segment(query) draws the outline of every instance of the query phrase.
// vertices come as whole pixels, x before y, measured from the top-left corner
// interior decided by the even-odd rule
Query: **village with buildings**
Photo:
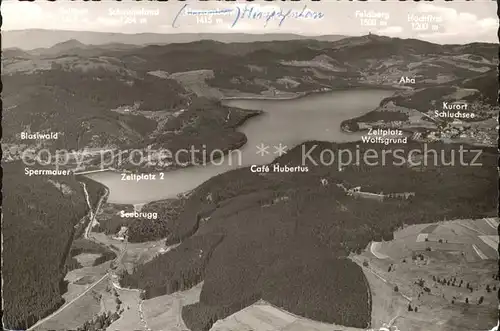
[[[377,193],[365,191],[362,191],[361,186],[354,187],[347,189],[343,183],[339,183],[335,185],[340,188],[345,192],[347,196],[350,196],[357,199],[358,198],[375,200],[381,202],[388,199],[395,199],[406,200],[410,199],[415,196],[415,192],[396,192],[385,194],[382,192]],[[328,185],[328,180],[324,178],[321,180],[321,184],[324,186]]]
[[[432,142],[441,141],[447,143],[465,143],[473,145],[488,146],[495,146],[497,142],[498,132],[499,127],[496,115],[500,111],[500,107],[486,104],[479,102],[472,102],[468,103],[468,108],[470,112],[476,114],[474,120],[467,120],[456,118],[440,118],[435,116],[435,110],[430,109],[426,112],[424,112],[395,105],[392,101],[391,101],[376,109],[376,111],[382,114],[387,112],[387,118],[394,117],[389,113],[400,113],[407,116],[407,120],[398,120],[382,119],[371,122],[357,122],[359,130],[382,129],[393,129],[397,128],[404,131],[413,133],[412,140],[423,142]]]

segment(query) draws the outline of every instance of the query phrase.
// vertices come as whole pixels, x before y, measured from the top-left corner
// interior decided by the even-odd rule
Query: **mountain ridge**
[[[342,35],[332,35],[306,36],[295,34],[280,33],[272,34],[223,33],[179,33],[173,34],[151,33],[140,33],[134,34],[88,31],[56,30],[35,29],[29,29],[25,30],[11,30],[2,32],[2,37],[4,45],[3,49],[16,47],[25,50],[31,50],[39,48],[48,48],[65,41],[74,39],[84,44],[91,45],[98,45],[115,43],[139,45],[158,44],[187,43],[203,39],[208,39],[225,43],[238,42],[273,41],[313,39],[324,41],[334,41],[347,37]]]
[[[61,139],[47,143],[47,147],[82,151],[86,148],[142,149],[148,146],[176,151],[191,146],[233,150],[246,143],[246,137],[234,129],[246,119],[257,114],[235,108],[230,109],[206,97],[214,90],[237,94],[270,95],[274,91],[295,94],[321,90],[362,86],[392,87],[402,76],[415,77],[418,82],[413,86],[425,101],[448,95],[459,88],[441,93],[443,83],[454,85],[462,81],[467,88],[479,90],[493,101],[497,76],[492,68],[498,64],[497,47],[492,44],[440,45],[417,40],[368,35],[335,41],[298,40],[231,43],[209,40],[132,48],[119,52],[114,51],[127,44],[113,43],[91,46],[71,37],[42,50],[55,52],[48,56],[32,54],[30,59],[19,58],[29,53],[18,48],[10,50],[11,58],[2,54],[5,111],[4,156],[8,151],[15,161],[26,147],[18,133],[28,129],[33,132],[65,132]],[[135,288],[145,288],[147,295],[156,296],[167,290],[197,283],[202,274],[205,282],[200,302],[182,309],[183,318],[193,331],[206,330],[212,323],[249,304],[263,292],[265,299],[296,314],[330,322],[353,325],[370,319],[361,270],[354,265],[331,257],[333,251],[342,259],[350,252],[363,249],[371,240],[389,240],[394,227],[413,222],[433,221],[446,217],[478,216],[495,206],[493,199],[484,202],[484,196],[493,197],[494,183],[488,180],[496,170],[492,167],[476,168],[447,167],[441,171],[417,172],[407,167],[348,169],[340,173],[333,167],[316,167],[306,174],[295,173],[291,179],[283,182],[280,174],[260,175],[241,169],[212,178],[194,192],[179,215],[155,223],[132,220],[127,224],[130,241],[140,242],[167,236],[169,243],[182,239],[181,248],[172,255],[162,255],[123,280]],[[49,281],[66,272],[55,268],[35,275],[41,280],[40,293],[15,283],[8,295],[21,303],[8,307],[10,327],[24,328],[48,313],[39,307],[58,308],[62,291],[45,292]],[[416,201],[390,202],[383,208],[377,208],[378,202],[352,199],[336,186],[337,182],[369,188],[376,192],[416,191]],[[27,215],[24,228],[32,230],[39,220],[30,210],[30,198],[23,205],[11,197],[6,208],[13,215]],[[45,191],[45,184],[34,178],[31,187],[16,176],[9,184],[12,197]],[[24,239],[18,247],[38,247],[36,240],[54,237],[48,230],[41,237],[10,225],[9,241],[21,233]],[[349,288],[355,309],[352,313],[342,301],[331,302],[343,288]],[[278,160],[282,164],[299,164],[301,150],[298,146]],[[401,93],[396,100],[411,108],[423,106],[409,94]],[[30,252],[27,270],[35,270],[41,250]],[[15,275],[18,252],[12,249],[8,275]],[[125,163],[119,170],[154,171],[153,167],[141,169]],[[39,212],[58,210],[59,206],[48,201]],[[354,269],[359,277],[345,277],[343,267]],[[317,145],[332,149],[331,143],[314,141],[301,146]],[[199,258],[200,247],[207,254],[214,254],[210,261]],[[348,287],[338,286],[332,275],[347,282]],[[219,228],[228,233],[219,246]],[[432,148],[450,148],[448,144],[435,143]],[[354,152],[354,145],[337,144],[335,148],[351,148]],[[488,166],[497,158],[483,155]],[[83,166],[99,166],[90,159]],[[332,196],[342,202],[332,207]],[[54,254],[60,254],[64,249],[53,247]],[[174,271],[177,279],[169,278],[167,272]],[[11,215],[9,222],[22,225]],[[63,234],[58,225],[51,230]],[[190,236],[200,229],[204,234]],[[151,276],[146,284],[142,275]],[[439,202],[435,196],[448,197]],[[47,223],[59,219],[47,217]],[[168,277],[159,277],[158,269]],[[171,268],[178,263],[184,268]],[[21,245],[31,240],[33,245]],[[321,284],[331,284],[326,290]]]

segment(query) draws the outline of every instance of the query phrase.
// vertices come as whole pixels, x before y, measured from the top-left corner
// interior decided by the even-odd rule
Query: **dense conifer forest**
[[[63,279],[69,267],[69,252],[75,233],[75,226],[86,214],[88,210],[81,184],[72,177],[25,176],[21,163],[3,164],[3,265],[4,325],[11,329],[26,329],[37,320],[53,311],[64,302],[61,296],[64,290]]]
[[[361,269],[346,257],[352,252],[360,252],[370,241],[391,240],[395,230],[406,224],[426,223],[455,218],[476,218],[490,215],[496,209],[496,183],[491,181],[496,172],[496,155],[492,149],[484,149],[476,162],[482,166],[464,166],[458,163],[452,166],[435,164],[431,157],[425,170],[397,163],[400,159],[386,155],[385,166],[351,165],[339,173],[337,165],[316,165],[308,160],[309,173],[280,173],[258,174],[250,172],[248,168],[234,170],[211,179],[199,186],[187,200],[182,211],[167,222],[167,244],[182,243],[171,253],[157,258],[136,269],[134,273],[123,277],[124,284],[145,290],[148,297],[160,295],[204,281],[200,302],[183,309],[184,321],[194,331],[209,330],[213,322],[229,315],[261,298],[299,315],[327,322],[364,328],[370,321],[371,305],[368,301],[366,285]],[[313,160],[319,161],[322,149],[355,149],[356,143],[339,144],[320,142],[308,142],[277,159],[275,163],[292,166],[301,164],[303,146],[307,152],[312,146],[318,146],[310,155]],[[365,191],[377,193],[414,192],[415,196],[409,199],[387,199],[382,202],[368,199],[356,199],[345,194],[340,184],[348,188],[359,186]],[[222,235],[222,240],[210,252],[210,258],[193,259],[201,251],[208,255],[207,248],[202,248],[208,235]],[[436,151],[436,159],[442,151],[448,161],[453,149],[458,154],[456,145],[436,143],[427,147]],[[399,146],[405,150],[424,147],[420,144],[411,143]],[[383,146],[363,145],[360,153],[369,148],[382,150]],[[187,281],[172,270],[183,270],[182,274],[192,276]],[[464,155],[464,162],[472,162],[475,153]]]

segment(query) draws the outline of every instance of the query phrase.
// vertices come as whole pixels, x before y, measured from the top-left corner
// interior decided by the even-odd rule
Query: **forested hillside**
[[[144,289],[144,298],[150,298],[178,291],[187,290],[201,281],[205,275],[205,268],[212,253],[224,237],[220,234],[211,234],[205,236],[197,237],[193,237],[186,240],[182,248],[173,250],[168,254],[161,255],[143,267],[139,268],[131,275],[126,273],[121,281],[122,286]],[[166,269],[165,266],[169,264],[170,268]]]
[[[3,271],[3,299],[5,304],[3,319],[4,327],[11,329],[26,329],[37,320],[53,311],[64,302],[61,296],[64,286],[62,280],[66,273],[66,264],[76,225],[88,211],[81,184],[71,177],[24,176],[22,165],[17,163],[3,164]]]
[[[177,204],[152,203],[145,206],[144,211],[158,211],[160,219],[156,222],[112,216],[110,221],[102,220],[101,229],[110,235],[126,224],[130,242],[166,239],[166,245],[180,244],[175,250],[158,257],[122,277],[123,285],[141,288],[148,298],[190,287],[203,280],[204,284],[199,302],[183,308],[183,318],[191,331],[208,331],[213,323],[262,298],[293,313],[321,321],[363,328],[369,327],[371,309],[364,277],[360,268],[346,258],[350,253],[362,251],[371,240],[391,240],[393,231],[406,224],[427,223],[458,217],[480,217],[491,213],[497,206],[497,159],[496,151],[485,149],[478,161],[482,166],[436,165],[430,160],[426,169],[391,164],[392,159],[386,155],[385,166],[351,165],[339,172],[337,165],[323,166],[301,163],[301,145],[275,161],[280,164],[309,166],[309,172],[255,174],[246,168],[228,172],[210,179]],[[298,92],[356,86],[392,86],[404,73],[430,79],[420,84],[413,98],[396,96],[392,100],[407,107],[427,111],[433,102],[456,90],[437,82],[437,65],[452,85],[481,90],[481,98],[490,105],[495,102],[496,72],[479,73],[479,64],[487,69],[497,66],[498,45],[478,44],[473,46],[439,45],[412,39],[400,39],[371,35],[328,42],[307,40],[240,44],[226,44],[207,40],[185,44],[109,49],[71,42],[43,55],[10,52],[2,78],[4,85],[3,143],[10,143],[20,151],[27,146],[18,138],[21,131],[62,132],[56,141],[32,142],[70,150],[118,148],[167,148],[172,152],[189,147],[226,150],[240,148],[246,141],[245,135],[235,129],[244,121],[260,112],[225,107],[219,102],[194,93],[189,84],[198,84],[197,89],[216,88],[225,92]],[[98,263],[114,257],[114,253],[78,239],[89,219],[84,217],[88,210],[81,185],[75,177],[25,177],[20,162],[4,164],[4,198],[3,209],[5,325],[11,329],[24,329],[62,305],[63,277],[68,269],[76,267],[72,256],[82,252],[103,253]],[[383,202],[351,198],[339,185],[349,188],[359,186],[370,192],[414,192],[415,196],[409,200],[388,199]],[[199,69],[213,72],[213,78],[188,84],[169,75]],[[308,141],[303,148],[318,145],[311,157],[319,161],[322,149],[350,149],[353,155],[356,145]],[[93,207],[105,190],[99,184],[85,179]],[[449,156],[452,150],[458,158],[458,145],[435,143],[426,146]],[[409,143],[393,149],[424,149],[421,144]],[[360,149],[378,149],[379,156],[386,145],[365,145]],[[123,163],[122,168],[138,172],[147,170]],[[408,115],[397,112],[392,120],[406,120]],[[376,120],[380,114],[370,112],[364,119]],[[163,78],[152,75],[151,71],[162,72]],[[474,154],[466,154],[466,161],[471,162]]]
[[[213,178],[203,184],[188,198],[180,215],[167,222],[168,243],[182,242],[172,255],[161,256],[137,269],[133,274],[124,276],[124,284],[145,289],[148,297],[168,293],[184,284],[195,285],[203,274],[204,283],[199,303],[184,308],[183,316],[188,326],[194,331],[208,330],[214,321],[227,316],[261,298],[297,314],[326,322],[365,328],[370,320],[370,307],[367,303],[365,283],[360,268],[344,258],[351,252],[359,252],[371,241],[391,240],[393,231],[405,224],[426,223],[455,218],[475,218],[491,214],[497,203],[496,183],[490,179],[496,175],[496,156],[493,150],[485,149],[477,161],[482,166],[434,165],[432,158],[424,172],[396,164],[399,159],[386,155],[386,166],[353,165],[340,172],[336,166],[317,166],[308,162],[309,172],[258,175],[246,169],[238,169]],[[369,192],[415,192],[415,197],[407,200],[391,199],[380,202],[375,200],[353,199],[335,184],[342,184],[348,188],[358,186]],[[209,260],[200,266],[198,260],[191,258],[202,251],[206,254],[207,248],[201,248],[206,235],[223,235],[223,239],[212,252]],[[318,160],[323,149],[356,148],[355,144],[336,144],[321,142],[304,143],[306,150],[317,144],[311,158]],[[301,164],[302,152],[299,146],[274,162],[292,166]],[[459,146],[436,143],[428,146],[448,156]],[[183,270],[193,270],[188,280],[171,273],[181,265]],[[398,146],[407,150],[423,146],[414,143]],[[475,155],[471,153],[464,155],[464,162],[471,162]],[[360,152],[367,148],[378,148],[373,145],[365,145]],[[321,179],[327,179],[328,185],[321,185]]]
[[[6,130],[4,136],[5,142],[16,142],[17,136],[26,126],[33,132],[41,131],[62,132],[61,138],[54,142],[54,147],[69,149],[80,149],[86,147],[101,147],[136,143],[144,139],[156,126],[156,122],[141,115],[121,114],[110,111],[121,106],[133,106],[137,101],[144,110],[172,110],[182,106],[182,97],[174,81],[169,82],[149,75],[142,80],[130,78],[130,82],[118,81],[114,75],[103,70],[91,73],[71,72],[55,69],[32,74],[16,74],[2,77],[5,87],[3,93],[5,107],[11,109],[4,113],[3,123]],[[37,86],[37,91],[32,91],[33,86]],[[95,79],[95,75],[100,79]]]
[[[222,143],[226,149],[243,143],[243,137],[227,129],[228,125],[214,125],[213,112],[224,113],[215,102],[198,101],[206,85],[218,89],[221,95],[236,93],[304,92],[358,86],[393,86],[404,74],[417,78],[417,85],[423,88],[441,84],[438,76],[446,76],[451,83],[463,82],[465,87],[484,88],[485,101],[491,104],[495,99],[495,83],[490,80],[493,71],[481,75],[482,70],[494,69],[498,60],[497,46],[490,44],[478,44],[473,46],[439,45],[412,39],[401,39],[370,35],[329,42],[314,40],[299,40],[228,44],[207,40],[184,44],[152,45],[144,47],[99,47],[77,43],[63,44],[65,52],[41,55],[33,53],[27,58],[20,58],[18,52],[9,52],[5,57],[5,68],[8,73],[3,75],[4,127],[4,141],[19,144],[16,134],[24,130],[65,132],[54,144],[59,148],[80,149],[87,147],[104,147],[146,146],[152,132],[158,129],[154,142],[178,146],[206,141],[216,146]],[[190,120],[194,129],[205,131],[196,138],[192,131],[184,131],[174,139],[167,131],[179,129],[170,123],[164,128],[156,126],[168,117],[175,122]],[[189,83],[173,79],[171,74],[176,73],[180,77],[191,70],[203,70],[212,72],[212,78],[200,77]],[[190,109],[176,120],[169,115],[182,110]],[[128,106],[129,112],[111,112],[121,106]],[[422,101],[415,109],[427,110],[427,101]],[[146,112],[165,111],[157,117]],[[199,84],[197,92],[191,89],[191,84]],[[161,78],[149,73],[162,72]],[[200,102],[202,111],[194,108]],[[217,132],[205,129],[207,124]],[[440,92],[430,91],[427,97]],[[66,51],[73,44],[72,53]]]

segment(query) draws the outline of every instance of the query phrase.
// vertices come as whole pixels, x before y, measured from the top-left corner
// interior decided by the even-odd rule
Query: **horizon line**
[[[370,32],[366,34],[354,35],[334,34],[336,33],[328,34],[311,35],[292,32],[253,33],[251,32],[184,32],[173,33],[169,32],[145,32],[133,33],[119,32],[103,31],[81,30],[55,29],[33,28],[28,28],[24,29],[16,29],[8,30],[2,29],[1,32],[13,32],[34,31],[34,30],[50,32],[65,32],[88,33],[99,33],[108,34],[125,35],[129,36],[149,34],[158,35],[239,35],[290,35],[314,38],[331,36],[344,37],[338,40],[350,38],[362,37],[371,35],[374,36],[383,37],[391,39],[410,40],[416,40],[442,46],[451,45],[487,44],[492,44],[499,45],[499,42],[481,41],[475,41],[459,43],[440,43],[435,41],[431,41],[414,37],[403,37],[382,35]],[[15,48],[20,48],[15,46],[13,47],[2,47],[2,49]],[[104,45],[102,44],[84,44],[87,45]],[[65,42],[64,41],[54,44],[54,45]],[[199,39],[201,40],[210,40],[212,39]],[[106,43],[107,45],[114,42]],[[169,43],[160,43],[163,44],[171,44]],[[287,40],[279,40],[282,41],[289,41]],[[66,40],[67,41],[72,40],[70,39]]]
[[[174,33],[168,32],[142,32],[134,33],[120,32],[106,31],[84,30],[56,29],[31,28],[27,28],[23,29],[3,29],[0,31],[5,32],[27,31],[31,30],[52,31],[57,31],[61,32],[65,31],[70,32],[83,32],[102,33],[123,34],[127,35],[150,34],[157,34],[161,35],[176,34],[248,34],[255,35],[278,34],[284,34],[304,36],[318,37],[325,36],[345,36],[350,37],[346,35],[334,33],[330,34],[322,34],[314,35],[304,34],[296,32],[274,32],[270,33],[266,32],[258,33],[260,32],[178,32]]]

